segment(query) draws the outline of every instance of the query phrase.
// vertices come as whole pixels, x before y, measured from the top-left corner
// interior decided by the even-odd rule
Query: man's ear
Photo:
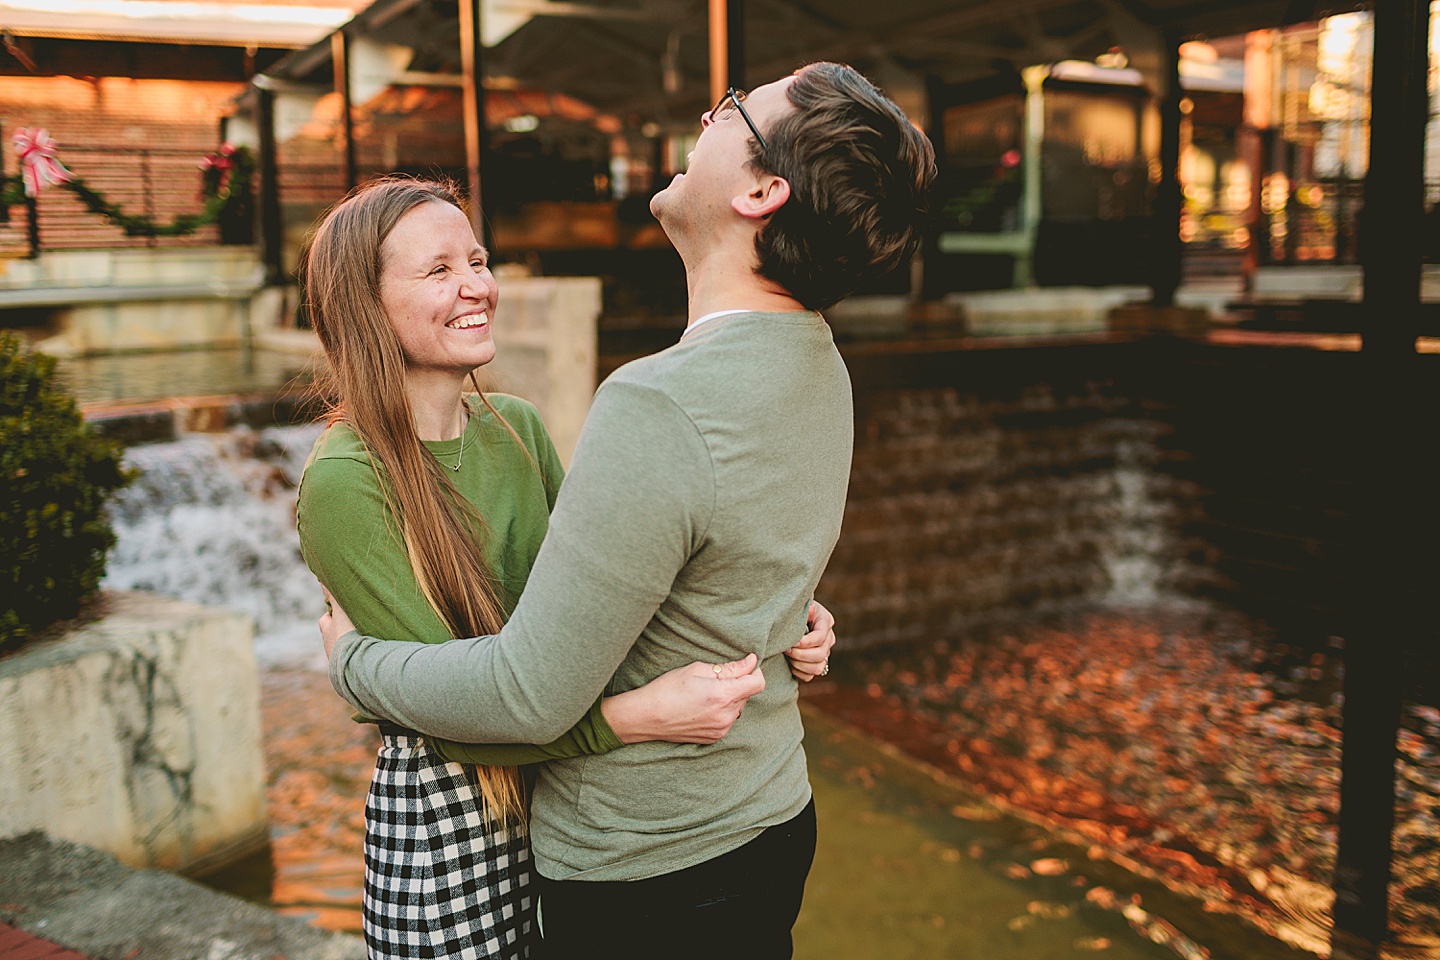
[[[762,219],[770,216],[787,202],[790,196],[790,185],[784,178],[766,173],[749,192],[732,198],[732,208],[743,217],[755,219]]]

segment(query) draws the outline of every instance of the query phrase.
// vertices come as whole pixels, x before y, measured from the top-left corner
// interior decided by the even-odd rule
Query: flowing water
[[[1238,615],[1159,602],[1132,563],[1124,595],[1157,602],[1034,624],[997,635],[956,638],[929,649],[846,657],[844,676],[806,694],[811,705],[809,749],[823,841],[797,935],[801,956],[1106,957],[1288,957],[1324,951],[1335,840],[1342,649],[1294,649]],[[323,607],[318,585],[301,562],[294,526],[295,483],[319,427],[299,426],[206,435],[132,448],[126,458],[142,475],[112,506],[118,540],[105,585],[112,589],[144,589],[241,609],[255,618],[262,675],[273,843],[270,858],[215,879],[222,885],[334,929],[358,929],[363,796],[375,747],[374,730],[348,722],[348,710],[329,689],[315,623]],[[1401,936],[1392,957],[1440,957],[1440,709],[1411,702],[1401,736],[1395,912]],[[954,778],[939,784],[826,718],[835,717],[925,758]]]

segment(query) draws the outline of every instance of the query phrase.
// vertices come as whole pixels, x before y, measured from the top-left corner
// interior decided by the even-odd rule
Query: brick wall
[[[229,82],[152,80],[113,78],[86,80],[68,77],[0,77],[0,121],[4,130],[5,172],[15,174],[19,167],[9,138],[19,126],[46,128],[58,143],[58,156],[69,169],[125,210],[168,222],[180,213],[197,213],[201,209],[199,161],[218,146],[219,118],[245,84]],[[144,238],[130,238],[89,211],[69,192],[53,188],[40,194],[39,215],[43,249],[143,246],[151,242]],[[13,207],[10,224],[0,226],[0,247],[23,250],[27,245],[25,208]],[[212,244],[218,242],[217,228],[209,225],[188,238],[162,238],[154,242],[164,245]],[[144,166],[149,163],[151,190],[145,188]]]

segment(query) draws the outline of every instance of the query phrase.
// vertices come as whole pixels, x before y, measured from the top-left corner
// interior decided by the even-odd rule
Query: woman
[[[499,291],[454,192],[442,184],[388,177],[359,189],[325,216],[305,255],[304,282],[312,319],[329,361],[337,405],[307,464],[299,494],[299,525],[304,556],[319,580],[365,633],[431,642],[497,632],[518,598],[538,551],[563,473],[536,409],[518,398],[480,393],[472,372],[496,355],[489,329]],[[521,764],[604,751],[642,740],[707,743],[720,739],[759,686],[753,657],[727,665],[697,664],[666,674],[645,687],[598,701],[576,727],[554,743],[538,746],[457,744],[381,724],[383,740],[366,809],[364,932],[371,956],[526,957],[534,936]],[[827,625],[809,635],[793,661],[797,676],[818,673],[833,637]],[[467,376],[477,395],[462,394]]]

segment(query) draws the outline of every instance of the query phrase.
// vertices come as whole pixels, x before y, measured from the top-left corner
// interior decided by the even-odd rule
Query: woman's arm
[[[805,683],[828,674],[830,653],[836,641],[834,631],[835,621],[833,615],[817,601],[811,600],[807,612],[807,632],[796,645],[785,651],[791,673],[797,681]]]
[[[396,530],[389,521],[382,490],[361,450],[351,455],[315,460],[307,466],[300,488],[297,511],[302,553],[313,573],[369,631],[431,643],[449,639],[449,631],[422,595]],[[598,699],[570,730],[548,744],[467,744],[436,737],[428,738],[447,760],[495,765],[514,765],[605,752],[625,743],[610,727]]]

